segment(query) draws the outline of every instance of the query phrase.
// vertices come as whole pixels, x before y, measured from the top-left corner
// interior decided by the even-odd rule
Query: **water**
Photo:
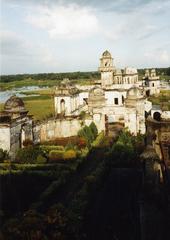
[[[0,103],[2,103],[7,102],[5,101],[11,97],[11,96],[15,94],[15,95],[19,97],[23,97],[38,96],[38,94],[35,94],[27,95],[23,93],[20,92],[30,92],[35,90],[39,90],[49,88],[47,87],[31,86],[25,86],[27,87],[15,88],[11,90],[1,91],[0,92]]]

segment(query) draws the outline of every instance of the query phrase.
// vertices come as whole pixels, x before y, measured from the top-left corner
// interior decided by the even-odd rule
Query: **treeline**
[[[70,80],[85,79],[97,79],[100,77],[100,73],[96,71],[92,72],[75,72],[57,73],[49,73],[31,74],[25,74],[7,75],[1,75],[1,82],[7,82],[20,81],[28,79],[33,80],[61,80],[65,78],[69,78]]]
[[[157,73],[157,75],[166,75],[170,76],[170,67],[166,67],[168,68],[155,68]],[[144,75],[145,73],[145,69],[138,69],[139,76],[140,75]],[[150,69],[152,69],[151,67]]]
[[[87,79],[89,80],[94,79],[100,79],[100,72],[94,71],[90,72],[75,72],[57,73],[48,73],[30,74],[25,74],[7,75],[2,75],[0,76],[1,82],[5,83],[10,82],[26,80],[33,80],[37,81],[39,80],[43,81],[52,80],[58,80],[60,81],[64,79],[65,78],[69,78],[70,80]],[[170,67],[166,68],[156,68],[157,74],[160,75],[166,75],[170,76]],[[145,71],[145,69],[138,69],[139,76],[140,75],[144,75]]]

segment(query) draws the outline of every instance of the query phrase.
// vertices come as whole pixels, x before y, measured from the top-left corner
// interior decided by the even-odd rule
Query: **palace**
[[[157,109],[154,109],[151,102],[147,100],[147,96],[154,94],[154,95],[159,94],[160,88],[160,81],[154,69],[150,71],[146,70],[144,79],[139,80],[137,69],[131,67],[127,67],[123,70],[116,68],[111,54],[106,50],[101,56],[99,70],[101,74],[101,79],[94,81],[93,85],[73,85],[68,79],[64,79],[58,87],[56,87],[54,96],[55,116],[56,117],[45,120],[38,124],[34,124],[32,116],[28,115],[23,102],[20,98],[13,96],[5,103],[4,110],[0,114],[0,147],[8,151],[13,157],[18,149],[23,146],[23,141],[27,139],[31,140],[35,143],[52,140],[59,137],[68,137],[76,135],[83,125],[88,125],[93,121],[96,125],[99,132],[103,131],[107,132],[107,128],[108,124],[120,123],[132,133],[132,134],[137,135],[137,133],[146,134],[146,117],[150,116],[154,117],[158,112]],[[85,115],[82,121],[82,113]],[[160,115],[165,114],[161,111]]]

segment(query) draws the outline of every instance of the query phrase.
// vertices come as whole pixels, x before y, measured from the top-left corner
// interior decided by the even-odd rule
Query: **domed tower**
[[[115,68],[114,69],[113,63],[113,59],[109,51],[106,50],[102,55],[102,57],[100,59],[100,65],[99,70],[101,73],[101,84],[103,88],[105,88],[111,86],[113,83],[113,72]]]
[[[12,116],[10,117],[13,119],[20,117],[26,116],[28,112],[25,108],[25,106],[23,100],[15,95],[11,96],[5,103],[4,108],[4,112]]]
[[[145,78],[149,78],[150,75],[149,70],[150,69],[145,69]]]
[[[146,91],[148,96],[151,95],[158,95],[160,92],[160,79],[158,75],[157,77],[156,71],[155,69],[151,69],[150,74],[148,74],[148,76],[147,77],[145,73],[145,79]],[[149,70],[147,71],[149,72]]]
[[[129,89],[127,93],[127,97],[125,101],[125,110],[126,108],[125,115],[125,127],[127,127],[130,131],[132,133],[136,135],[136,134],[140,132],[140,133],[144,134],[146,130],[145,123],[145,99],[146,99],[143,93],[143,90],[137,87],[133,87]]]
[[[151,77],[156,77],[156,71],[157,70],[153,69],[151,71]]]

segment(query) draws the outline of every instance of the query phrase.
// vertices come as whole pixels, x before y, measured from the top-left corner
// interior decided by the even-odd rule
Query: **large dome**
[[[15,95],[12,96],[5,102],[4,109],[6,112],[21,112],[26,111],[25,108],[25,106],[23,100]]]
[[[143,95],[143,94],[142,90],[140,88],[136,87],[133,87],[129,89],[127,93],[127,99],[137,99],[145,97]]]

